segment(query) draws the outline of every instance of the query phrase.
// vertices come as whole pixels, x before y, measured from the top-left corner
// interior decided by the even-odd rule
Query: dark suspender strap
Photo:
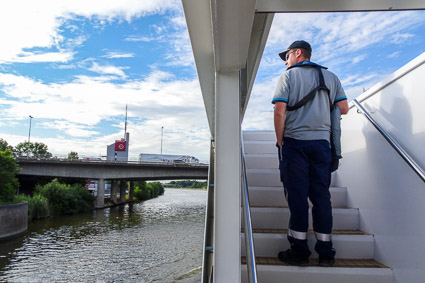
[[[292,106],[287,105],[287,111],[293,111],[298,109],[314,98],[315,94],[318,90],[324,90],[327,92],[329,99],[331,107],[333,104],[331,101],[330,95],[330,91],[327,87],[325,83],[323,74],[320,66],[311,66],[317,69],[319,73],[319,86],[318,86],[312,90],[304,97],[294,105]],[[332,111],[332,106],[331,109]]]
[[[298,109],[303,106],[308,102],[313,99],[317,90],[321,89],[321,86],[318,86],[311,91],[304,97],[293,106],[287,106],[287,111],[293,111]]]
[[[330,96],[330,91],[327,87],[325,83],[323,74],[321,68],[318,68],[319,72],[319,83],[322,88],[320,88],[326,90],[328,95],[330,106],[330,112],[332,112],[333,108],[333,103]]]

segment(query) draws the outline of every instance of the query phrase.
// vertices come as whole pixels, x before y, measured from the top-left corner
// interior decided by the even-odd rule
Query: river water
[[[137,204],[109,208],[88,213],[49,218],[31,223],[26,234],[18,238],[0,243],[0,282],[178,282],[200,282],[201,272],[206,191],[192,190],[166,189],[163,196]]]

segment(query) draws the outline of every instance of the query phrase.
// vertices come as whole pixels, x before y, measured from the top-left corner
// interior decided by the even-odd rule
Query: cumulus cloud
[[[89,129],[94,127],[90,126],[82,125],[74,123],[70,123],[66,121],[62,121],[54,120],[55,121],[47,122],[43,122],[39,124],[39,128],[56,129],[62,131],[66,134],[71,137],[89,137],[100,134],[101,133],[97,131],[89,130]]]
[[[283,13],[275,15],[267,43],[243,123],[244,129],[273,129],[273,107],[270,102],[272,98],[277,79],[286,68],[283,61],[277,56],[278,52],[285,50],[293,41],[303,39],[311,43],[313,50],[312,61],[323,64],[339,75],[349,100],[353,99],[363,92],[363,90],[369,88],[394,71],[387,68],[377,66],[370,58],[377,58],[381,55],[380,48],[388,48],[388,43],[393,47],[402,46],[415,37],[413,33],[407,31],[416,28],[423,23],[423,12],[417,11],[404,11],[400,12],[312,13],[298,14],[300,13],[287,14]],[[399,56],[399,51],[394,51],[388,58]],[[364,67],[359,67],[362,63]]]
[[[46,121],[38,124],[38,128],[48,128],[57,130],[57,138],[49,138],[56,153],[62,153],[72,150],[78,150],[78,146],[69,147],[70,143],[62,141],[71,138],[91,138],[86,145],[93,145],[93,149],[86,147],[81,152],[88,154],[96,154],[100,147],[106,150],[106,146],[122,136],[125,105],[128,105],[128,112],[129,122],[128,129],[131,134],[132,155],[142,152],[157,152],[159,128],[164,127],[167,139],[164,143],[164,152],[183,154],[190,153],[207,161],[208,153],[204,150],[208,148],[209,134],[205,113],[197,79],[185,80],[175,80],[173,74],[163,71],[155,70],[142,80],[133,80],[118,85],[111,82],[105,77],[78,76],[72,82],[60,83],[47,83],[29,78],[10,74],[0,74],[0,82],[7,97],[0,100],[4,110],[0,115],[0,120],[6,117],[22,120],[26,119],[29,112],[39,121]],[[108,140],[101,136],[104,131],[100,125],[105,121],[122,121],[116,125],[115,134],[110,134]],[[35,142],[40,139],[34,129],[32,138]],[[206,156],[199,156],[199,152]]]
[[[2,1],[0,5],[0,26],[5,27],[0,30],[0,63],[25,62],[63,62],[72,59],[73,52],[72,48],[82,44],[86,38],[80,36],[74,38],[64,38],[61,34],[61,26],[66,22],[77,17],[94,18],[98,19],[100,25],[116,20],[131,22],[132,18],[157,13],[162,13],[167,10],[177,10],[180,4],[178,0],[161,0],[139,1],[125,0],[121,1],[109,0],[96,0],[90,1],[76,0],[72,1],[60,0],[30,1],[20,0],[13,1]],[[36,52],[29,50],[35,48],[43,49]],[[57,49],[54,53],[49,49],[53,47]],[[40,54],[44,52],[46,55]]]
[[[123,69],[127,69],[124,67],[116,67],[112,65],[109,64],[105,65],[100,65],[95,62],[94,61],[92,65],[89,69],[90,71],[95,72],[101,74],[107,74],[116,75],[122,78],[125,78],[126,76],[123,70]]]
[[[274,52],[285,49],[295,40],[304,39],[310,42],[313,47],[313,58],[317,58],[321,62],[325,62],[352,52],[356,52],[365,48],[385,42],[392,38],[394,43],[400,44],[404,40],[412,36],[403,32],[406,28],[415,26],[422,21],[422,13],[415,11],[402,11],[400,12],[372,12],[366,13],[362,12],[350,13],[320,13],[298,14],[276,14],[274,20],[268,42],[269,48]],[[345,58],[345,62],[351,61],[351,58]]]

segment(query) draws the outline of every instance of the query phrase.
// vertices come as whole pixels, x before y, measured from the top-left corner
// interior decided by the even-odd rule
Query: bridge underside
[[[208,171],[208,165],[195,165],[195,166],[184,164],[138,164],[91,162],[87,163],[83,162],[45,161],[34,161],[27,160],[18,162],[21,169],[18,175],[39,176],[70,178],[93,179],[136,180],[164,180],[187,179],[207,179]]]
[[[207,179],[208,173],[208,165],[173,164],[147,163],[126,163],[92,162],[81,162],[57,160],[19,160],[19,166],[21,169],[18,175],[22,176],[43,177],[71,178],[86,179],[97,179],[96,209],[105,207],[105,180],[111,180],[111,201],[115,204],[121,204],[127,202],[126,197],[127,183],[129,180],[130,186],[128,189],[129,195],[129,200],[132,201],[134,192],[134,181],[142,180],[143,181],[189,179]],[[118,186],[118,182],[120,183],[119,192],[120,197],[117,200]]]

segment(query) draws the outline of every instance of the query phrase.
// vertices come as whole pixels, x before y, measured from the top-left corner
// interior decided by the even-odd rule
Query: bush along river
[[[108,208],[86,213],[53,217],[31,222],[26,233],[20,237],[0,243],[0,282],[196,282],[200,282],[203,244],[203,234],[205,219],[205,207],[207,192],[200,190],[166,189],[164,195],[144,202]]]

